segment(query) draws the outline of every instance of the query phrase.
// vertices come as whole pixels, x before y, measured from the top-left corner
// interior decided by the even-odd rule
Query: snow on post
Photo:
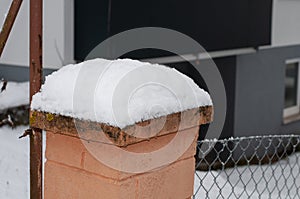
[[[104,123],[122,128],[135,123],[186,110],[192,109],[197,107],[212,106],[212,101],[208,93],[196,85],[193,80],[174,69],[161,65],[148,63],[127,59],[110,60],[100,59],[95,59],[78,64],[66,66],[51,75],[47,76],[45,84],[42,87],[40,92],[33,96],[31,108],[33,110],[52,113],[64,116],[69,116],[74,118]],[[90,104],[86,103],[86,94],[90,94],[94,104],[91,110]],[[96,77],[96,81],[87,81],[99,70],[99,77]],[[82,88],[82,95],[73,92],[78,88]],[[85,92],[89,88],[95,88],[92,94]],[[83,76],[87,80],[80,82],[80,76]],[[121,112],[117,110],[123,110],[125,104],[127,110]],[[120,99],[115,101],[114,97]]]

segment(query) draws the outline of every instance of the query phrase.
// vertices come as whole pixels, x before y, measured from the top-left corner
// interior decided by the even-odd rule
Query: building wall
[[[0,78],[3,78],[9,81],[13,81],[20,82],[29,81],[29,67],[16,66],[1,64],[0,67]],[[55,70],[53,69],[43,68],[43,76],[46,76],[50,74]]]
[[[43,41],[44,67],[56,69],[66,64],[73,62],[74,46],[73,26],[74,0],[52,0],[50,1],[43,1],[44,5],[44,15],[43,19],[44,23]],[[29,0],[23,2],[4,51],[0,60],[0,65],[15,65],[28,67],[29,63]],[[0,0],[0,26],[2,27],[3,20],[5,19],[5,13],[7,13],[11,2],[11,0]]]
[[[298,0],[273,0],[273,9],[272,32],[272,45],[275,46],[291,45],[300,44],[300,1]]]
[[[162,0],[164,1],[157,0],[147,1],[133,0],[129,1],[119,0],[110,1],[106,0],[99,1],[91,0],[75,0],[75,27],[76,31],[75,40],[75,60],[83,60],[94,47],[108,37],[129,29],[144,27],[162,27],[175,30],[185,34],[191,37],[201,44],[207,51],[216,51],[241,48],[254,47],[271,44],[272,0],[243,0],[237,1],[233,0],[227,1],[209,0],[211,1],[199,0],[184,1]],[[146,53],[135,57],[141,59],[158,57],[162,56],[159,52],[151,54]],[[195,53],[187,51],[183,54]],[[168,54],[163,56],[169,56]]]
[[[252,54],[237,56],[236,86],[234,135],[237,136],[260,135],[271,134],[289,134],[299,132],[300,128],[300,121],[284,125],[283,121],[284,95],[285,59],[300,58],[300,45],[296,46],[265,49]]]
[[[236,64],[236,59],[235,55],[230,57],[220,58],[213,59],[215,63],[218,68],[223,79],[226,92],[227,99],[227,103],[226,118],[223,130],[220,136],[222,138],[227,138],[233,136],[234,126],[234,118],[235,98]],[[180,62],[178,63],[170,63],[165,65],[175,68],[179,71],[193,79],[195,83],[205,90],[209,92],[209,90],[205,82],[195,67],[188,62]],[[202,125],[200,129],[199,139],[204,139],[206,135],[207,131],[209,125]],[[201,64],[195,64],[196,67],[200,67],[206,64],[208,64],[208,60],[201,60]]]

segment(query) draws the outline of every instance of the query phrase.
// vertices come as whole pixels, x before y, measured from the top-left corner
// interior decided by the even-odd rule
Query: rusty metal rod
[[[30,101],[32,100],[32,96],[39,91],[42,83],[42,47],[43,49],[42,40],[42,32],[43,0],[30,0]],[[42,199],[42,164],[42,129],[33,129],[32,133],[30,136],[30,199]]]
[[[14,23],[20,8],[23,0],[13,0],[10,7],[9,11],[7,15],[0,34],[0,58],[1,56],[3,51],[10,33],[12,29]]]

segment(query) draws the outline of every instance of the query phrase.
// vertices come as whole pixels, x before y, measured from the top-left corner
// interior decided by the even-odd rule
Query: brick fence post
[[[137,138],[131,134],[127,134],[125,130],[103,124],[92,122],[75,120],[73,118],[42,112],[31,112],[30,122],[32,127],[40,128],[46,130],[46,156],[44,190],[44,198],[47,199],[100,199],[136,199],[140,198],[167,199],[181,199],[192,198],[193,191],[195,163],[194,156],[196,152],[197,139],[200,125],[211,122],[213,110],[211,106],[208,106],[186,111],[188,119],[191,123],[185,124],[179,130],[180,118],[181,113],[176,113],[164,117],[165,121],[163,128],[153,137],[149,139]],[[97,139],[94,134],[100,131],[111,140],[116,146],[128,151],[138,153],[146,153],[150,151],[156,150],[168,144],[179,132],[184,133],[184,139],[192,139],[193,141],[186,151],[175,161],[169,164],[160,166],[149,171],[137,173],[124,172],[110,167],[100,161],[85,147],[93,142],[103,146],[109,144]],[[134,131],[136,126],[144,126],[152,122],[157,122],[163,118],[159,118],[138,123],[128,128]],[[87,132],[85,137],[78,133],[78,125]],[[200,117],[193,123],[195,113],[200,113]],[[118,154],[110,154],[112,161],[116,158]],[[129,162],[123,162],[125,166]],[[77,121],[77,125],[73,122]]]

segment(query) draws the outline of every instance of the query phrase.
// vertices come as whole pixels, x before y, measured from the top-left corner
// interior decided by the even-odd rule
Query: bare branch
[[[1,89],[0,93],[1,93],[5,90],[6,90],[7,85],[8,81],[3,78],[1,79],[2,85]]]
[[[27,136],[32,134],[33,132],[33,130],[31,128],[24,131],[24,133],[18,138],[20,139]]]
[[[15,125],[10,114],[8,114],[7,117],[8,118],[6,118],[1,121],[0,122],[0,127],[7,124],[13,128],[15,127]]]

